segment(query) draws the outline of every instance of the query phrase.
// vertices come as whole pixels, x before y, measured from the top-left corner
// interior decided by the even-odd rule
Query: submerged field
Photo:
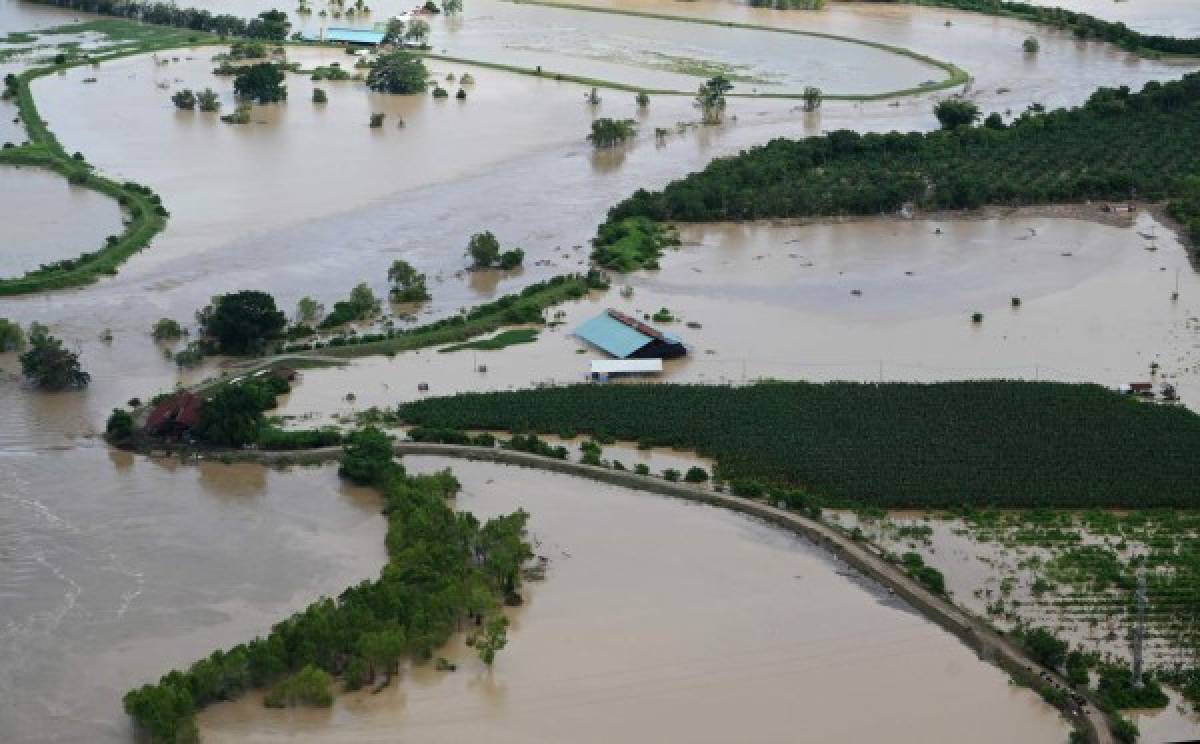
[[[228,109],[234,102],[230,80],[211,75],[217,48],[143,55],[50,75],[33,85],[40,110],[66,149],[116,178],[147,183],[173,213],[165,232],[118,274],[80,292],[0,301],[0,316],[49,322],[96,376],[88,391],[38,395],[19,382],[15,354],[0,354],[0,531],[13,535],[13,561],[0,561],[0,688],[21,741],[131,740],[119,693],[213,649],[263,634],[289,612],[372,574],[384,560],[379,500],[333,480],[332,470],[274,473],[245,465],[192,467],[102,449],[94,438],[112,407],[225,371],[220,358],[180,371],[149,336],[158,317],[184,323],[214,294],[255,286],[273,293],[287,312],[306,294],[330,306],[364,280],[385,295],[387,266],[402,256],[428,275],[434,300],[419,309],[387,307],[397,324],[438,318],[587,263],[586,242],[610,204],[776,136],[933,128],[932,95],[866,104],[828,101],[819,113],[795,111],[795,102],[731,99],[725,124],[698,127],[688,97],[655,96],[641,112],[628,91],[603,91],[593,108],[582,99],[591,87],[458,63],[430,62],[440,81],[471,71],[467,101],[371,95],[358,83],[328,83],[329,105],[310,104],[313,80],[289,75],[289,102],[256,107],[244,126],[174,109],[169,95],[180,88],[216,88]],[[484,516],[525,506],[551,563],[546,582],[514,611],[509,647],[488,675],[459,637],[444,648],[457,672],[414,666],[379,695],[348,695],[328,710],[264,711],[258,697],[216,706],[200,719],[206,741],[395,737],[397,732],[430,741],[788,738],[799,729],[832,739],[1063,741],[1067,725],[1033,694],[805,543],[744,518],[566,478],[479,464],[456,464],[469,488],[455,506]],[[1195,277],[1166,225],[1145,213],[1119,216],[988,214],[983,219],[692,227],[661,270],[619,279],[607,294],[596,293],[548,312],[536,339],[529,332],[441,355],[432,349],[306,372],[280,410],[297,424],[351,420],[371,404],[385,408],[432,393],[579,380],[591,351],[568,335],[576,323],[610,305],[650,314],[669,307],[693,348],[667,379],[740,383],[762,377],[932,380],[963,377],[1055,377],[1111,385],[1147,376],[1152,360],[1163,366],[1155,382],[1197,380]],[[925,398],[917,394],[891,409],[877,398],[793,406],[786,422],[777,405],[728,418],[737,426],[804,422],[805,438],[712,436],[730,409],[673,400],[671,386],[631,410],[605,402],[570,411],[595,412],[608,429],[657,417],[645,446],[665,442],[707,451],[730,476],[767,475],[840,501],[857,496],[881,503],[1190,503],[1196,437],[1192,414],[1140,405],[1094,388],[1019,387],[1030,394]],[[817,82],[864,92],[923,82],[927,69],[909,59],[830,40],[469,0],[465,17],[432,19],[434,53],[496,54],[494,59],[690,87],[716,70],[737,78],[738,93]],[[733,3],[622,2],[617,7],[840,34],[895,45],[969,68],[974,79],[965,92],[987,111],[1079,103],[1096,87],[1168,78],[1195,67],[1194,61],[1143,59],[1109,46],[1010,20],[912,6],[833,6],[820,13],[783,13]],[[527,251],[526,267],[513,271],[464,272],[466,237],[485,228]],[[1176,557],[1192,549],[1188,528],[1130,524],[1102,538],[1156,541]],[[584,140],[596,116],[635,119],[642,133],[609,153]],[[694,461],[666,448],[606,445],[605,456],[659,471]],[[0,0],[0,18],[60,19],[65,14]],[[338,49],[289,51],[305,67],[352,60]],[[268,0],[196,2],[249,16]],[[1095,601],[1102,626],[1120,613],[1120,595]],[[1184,564],[1159,556],[1167,608],[1167,576]],[[408,4],[380,2],[373,15],[379,22]],[[1022,57],[1021,41],[1032,33],[1044,50]],[[1046,596],[1084,590],[1063,577]],[[296,24],[309,29],[336,23],[313,15]],[[383,112],[387,126],[368,128],[369,114]]]

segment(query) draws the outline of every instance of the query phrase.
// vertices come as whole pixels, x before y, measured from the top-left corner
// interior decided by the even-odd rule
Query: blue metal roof
[[[384,40],[385,32],[370,29],[360,28],[330,27],[324,31],[324,41],[341,42],[379,45]]]
[[[579,326],[574,332],[577,336],[618,358],[626,358],[652,341],[651,337],[647,336],[611,317],[606,313],[602,313]]]

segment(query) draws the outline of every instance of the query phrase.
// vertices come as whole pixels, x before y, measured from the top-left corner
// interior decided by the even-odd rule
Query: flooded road
[[[560,475],[482,463],[409,456],[407,466],[424,471],[450,466],[465,486],[457,505],[483,518],[523,507],[531,513],[530,530],[551,562],[546,581],[527,586],[528,604],[514,612],[508,643],[491,673],[458,641],[443,654],[460,665],[455,673],[412,668],[382,694],[341,696],[331,711],[269,711],[254,699],[212,707],[199,718],[206,742],[289,741],[551,742],[674,741],[707,742],[795,740],[799,730],[806,741],[892,741],[1063,742],[1066,724],[1031,691],[1010,685],[1003,671],[982,663],[966,647],[804,541],[741,515]]]
[[[0,449],[0,686],[0,738],[12,742],[128,742],[133,734],[120,703],[125,690],[210,653],[266,632],[272,624],[324,594],[333,594],[360,580],[376,576],[384,560],[384,526],[376,493],[342,484],[333,468],[279,472],[248,465],[185,466],[135,457],[96,446],[37,450]]]
[[[104,242],[105,236],[118,234],[123,230],[121,209],[113,199],[89,189],[73,186],[57,173],[39,168],[5,166],[0,168],[0,201],[3,205],[4,238],[0,253],[0,277],[19,276],[43,264],[76,257],[84,252],[97,250]]]

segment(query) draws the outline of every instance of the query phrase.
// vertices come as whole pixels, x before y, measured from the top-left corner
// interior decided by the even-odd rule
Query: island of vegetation
[[[1176,81],[1147,83],[1139,93],[1125,87],[1098,89],[1081,107],[1045,111],[1036,104],[1010,122],[993,113],[977,126],[979,111],[971,102],[949,98],[935,108],[943,129],[931,132],[859,133],[848,129],[798,140],[777,139],[733,157],[715,160],[703,169],[654,192],[642,190],[612,208],[594,243],[593,258],[602,266],[622,270],[649,265],[658,258],[662,246],[658,241],[625,239],[633,217],[659,221],[710,221],[894,213],[907,205],[921,209],[967,209],[990,205],[1016,206],[1093,200],[1171,200],[1167,209],[1194,238],[1200,237],[1200,73],[1191,73]]]
[[[388,525],[386,541],[389,559],[379,578],[348,588],[336,598],[323,598],[274,626],[269,634],[199,660],[185,670],[170,671],[157,682],[127,692],[124,699],[125,710],[153,742],[171,743],[197,740],[194,713],[212,703],[236,699],[250,690],[266,689],[266,706],[331,705],[337,686],[346,691],[387,684],[404,662],[427,663],[453,633],[470,629],[472,643],[489,666],[505,643],[507,623],[499,608],[520,602],[521,568],[533,553],[524,533],[528,515],[523,510],[481,523],[470,514],[456,513],[445,501],[459,490],[459,483],[448,470],[432,475],[410,475],[393,458],[390,437],[376,429],[366,428],[348,437],[339,472],[353,483],[375,487],[382,494]]]

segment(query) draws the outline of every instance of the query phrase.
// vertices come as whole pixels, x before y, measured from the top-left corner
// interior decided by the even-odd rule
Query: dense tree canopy
[[[273,63],[264,62],[240,68],[234,80],[234,93],[240,98],[254,101],[263,104],[286,100],[287,92],[284,82],[285,76],[281,67]]]
[[[935,115],[943,129],[952,130],[961,126],[965,126],[975,123],[980,116],[980,110],[976,104],[968,100],[956,98],[949,98],[937,103],[934,108]]]
[[[428,71],[420,58],[402,49],[380,55],[369,71],[366,82],[370,89],[379,92],[398,94],[411,94],[425,92],[427,84]]]
[[[278,338],[286,323],[286,317],[276,307],[274,299],[269,293],[253,290],[244,290],[214,298],[213,304],[200,311],[196,316],[205,334],[215,341],[219,351],[231,354],[245,354],[261,351],[268,341]]]
[[[19,357],[23,375],[42,389],[54,391],[85,387],[90,381],[90,375],[82,369],[78,355],[64,347],[62,341],[50,335],[44,326],[33,324],[28,337],[28,350]]]

